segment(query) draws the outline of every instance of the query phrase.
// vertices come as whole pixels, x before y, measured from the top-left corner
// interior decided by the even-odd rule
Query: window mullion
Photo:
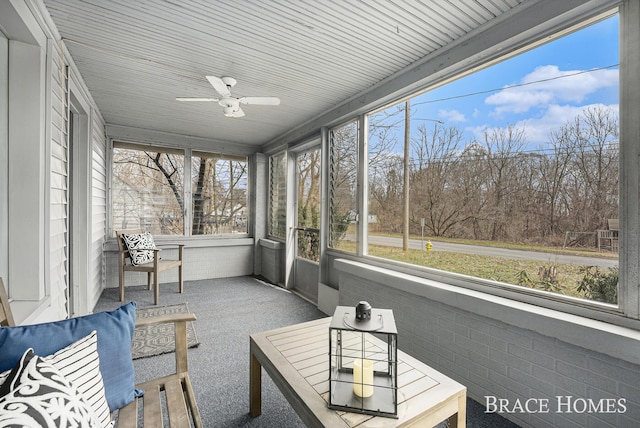
[[[191,236],[192,226],[192,208],[193,204],[192,197],[192,190],[193,180],[191,179],[192,175],[192,149],[186,149],[185,151],[184,182],[183,196],[184,204],[184,210],[183,214],[184,218],[184,227],[183,234],[186,236]]]

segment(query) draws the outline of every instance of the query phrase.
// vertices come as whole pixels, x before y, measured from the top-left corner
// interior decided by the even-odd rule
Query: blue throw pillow
[[[0,328],[0,372],[13,368],[27,349],[32,348],[37,355],[50,355],[91,333],[93,329],[97,331],[97,345],[101,372],[104,382],[106,399],[111,411],[118,409],[133,401],[135,394],[135,381],[131,350],[136,314],[136,302],[130,302],[113,311],[105,312],[48,323],[22,326]]]

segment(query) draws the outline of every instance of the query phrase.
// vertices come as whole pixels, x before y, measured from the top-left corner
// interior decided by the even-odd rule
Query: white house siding
[[[44,281],[47,296],[30,316],[21,314],[21,318],[30,323],[44,322],[68,317],[67,289],[69,285],[67,236],[69,232],[67,225],[70,207],[69,182],[69,152],[67,134],[68,107],[66,66],[75,71],[74,76],[79,76],[71,58],[65,52],[65,48],[43,5],[39,1],[25,0],[24,3],[49,39],[46,61],[46,93],[43,98],[46,106],[45,138],[42,142],[42,150],[46,155],[47,179],[45,183],[45,210],[47,221],[43,252],[46,256]],[[91,312],[104,287],[103,250],[106,220],[106,149],[105,124],[84,83],[76,81],[76,86],[80,87],[81,95],[90,106],[87,113],[90,129],[90,172],[80,187],[88,189],[90,210],[88,240],[89,246],[87,279],[80,282],[81,292],[77,295],[81,299],[79,313]],[[77,239],[88,238],[83,231]],[[19,311],[22,306],[19,302],[13,302]]]

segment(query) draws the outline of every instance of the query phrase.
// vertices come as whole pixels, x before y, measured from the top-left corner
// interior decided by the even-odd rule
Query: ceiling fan
[[[227,77],[205,76],[216,91],[220,94],[220,98],[195,97],[177,97],[176,100],[181,101],[210,102],[217,102],[223,108],[223,112],[226,117],[231,117],[238,118],[246,115],[240,106],[241,104],[248,105],[258,105],[275,106],[280,104],[280,99],[277,97],[233,97],[231,94],[231,88],[235,86],[237,82],[233,77]]]

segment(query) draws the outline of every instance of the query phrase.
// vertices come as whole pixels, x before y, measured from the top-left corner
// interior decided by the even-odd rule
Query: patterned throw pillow
[[[101,428],[111,428],[113,424],[105,394],[103,380],[99,367],[99,356],[97,350],[97,333],[94,331],[85,337],[64,348],[52,355],[47,356],[42,359],[53,365],[84,397],[95,413]],[[8,370],[0,374],[0,389],[6,380],[13,370]]]
[[[33,353],[33,349],[28,349],[17,363],[0,389],[0,426],[40,427],[52,428],[101,427],[93,410],[85,400],[83,395],[52,365]]]
[[[122,234],[121,236],[130,256],[131,263],[135,266],[147,263],[153,262],[154,258],[154,250],[156,247],[152,236],[148,231],[140,234]]]
[[[88,335],[93,331],[97,331],[97,345],[100,371],[103,379],[106,399],[111,412],[121,408],[136,398],[134,366],[132,360],[131,348],[136,316],[136,302],[130,302],[112,311],[108,311],[46,323],[0,328],[0,371],[10,370],[22,356],[27,349],[32,348],[37,355],[51,355]]]

